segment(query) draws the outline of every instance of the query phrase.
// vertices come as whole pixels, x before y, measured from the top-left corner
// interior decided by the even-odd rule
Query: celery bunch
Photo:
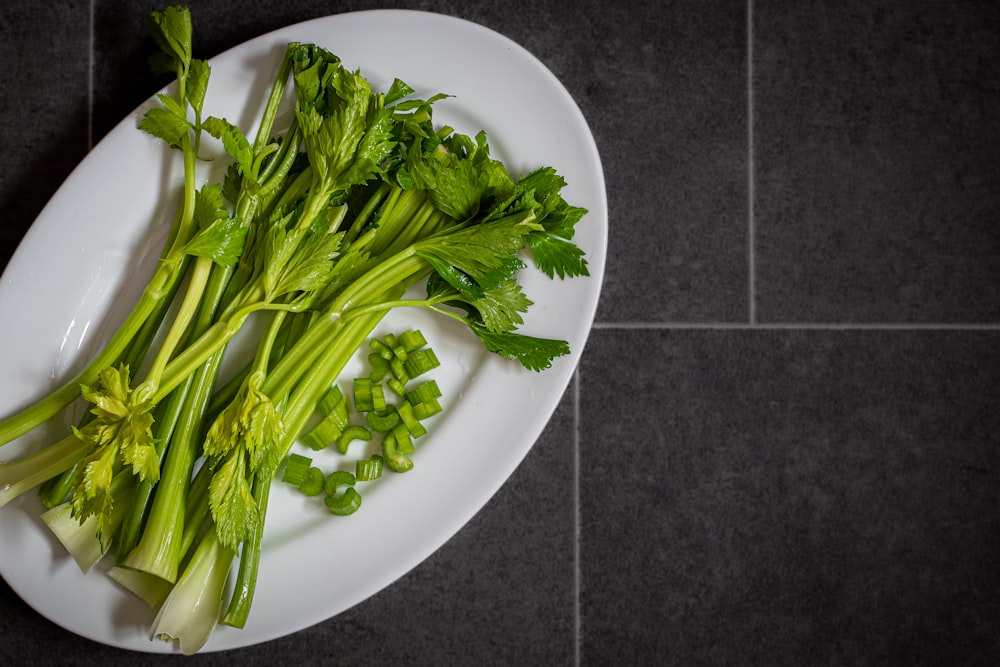
[[[559,194],[565,182],[554,170],[545,167],[516,180],[490,153],[486,135],[466,136],[433,124],[433,107],[444,95],[420,101],[402,80],[377,93],[359,72],[347,69],[334,54],[313,44],[289,44],[279,66],[257,135],[252,140],[227,120],[203,114],[210,65],[192,57],[190,12],[183,6],[152,13],[149,26],[161,50],[153,64],[177,75],[176,93],[159,95],[159,105],[146,113],[139,127],[183,154],[184,188],[172,230],[152,278],[118,332],[82,372],[36,404],[0,421],[0,445],[42,424],[81,397],[92,405],[88,414],[69,434],[41,451],[0,465],[0,506],[38,486],[50,527],[78,552],[83,570],[105,556],[115,558],[114,577],[159,610],[150,634],[177,640],[185,654],[199,650],[219,622],[242,628],[252,603],[271,483],[333,384],[385,315],[396,307],[421,307],[460,323],[488,349],[538,372],[569,351],[564,341],[537,338],[516,332],[531,302],[516,279],[526,256],[552,279],[587,275],[586,259],[571,238],[585,210],[568,205]],[[253,318],[262,323],[254,352],[233,379],[222,383],[218,372],[231,340]],[[218,141],[233,161],[222,183],[196,183],[195,168],[201,143]],[[274,126],[287,86],[294,90],[294,111],[286,128]],[[226,581],[234,567],[238,581],[232,600],[222,600]],[[423,282],[424,296],[409,296]]]

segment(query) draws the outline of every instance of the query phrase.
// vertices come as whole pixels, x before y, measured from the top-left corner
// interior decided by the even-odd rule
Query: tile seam
[[[856,330],[873,331],[1000,331],[1000,323],[938,323],[932,322],[910,323],[874,323],[852,322],[831,323],[817,322],[779,322],[751,324],[737,321],[731,322],[605,322],[596,321],[591,328],[595,330],[782,330],[824,331]]]
[[[581,564],[581,547],[580,482],[581,410],[580,405],[581,389],[580,371],[578,367],[573,374],[573,392],[572,396],[573,420],[573,538],[574,598],[573,602],[574,608],[574,664],[578,667],[582,664],[582,644],[581,581],[582,577]]]
[[[746,68],[747,78],[747,207],[747,239],[748,321],[752,325],[757,323],[757,288],[756,284],[757,278],[755,194],[754,105],[754,88],[753,84],[754,72],[753,29],[753,0],[747,0],[747,26],[746,30],[747,50],[746,54],[747,62]]]
[[[89,17],[87,73],[87,126],[86,145],[88,154],[93,149],[94,143],[94,101],[95,27],[96,4],[97,0],[90,0],[89,5]]]

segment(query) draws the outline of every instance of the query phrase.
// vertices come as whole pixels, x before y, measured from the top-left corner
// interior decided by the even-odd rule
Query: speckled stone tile
[[[995,409],[995,389],[1000,378],[1000,333],[990,332],[892,331],[646,331],[600,330],[581,368],[581,552],[582,664],[695,665],[992,664],[1000,655],[1000,577],[995,566],[1000,554],[1000,417]]]
[[[0,136],[4,157],[0,173],[0,208],[3,212],[3,224],[0,228],[0,270],[4,267],[26,231],[51,197],[88,150],[88,77],[89,43],[87,28],[89,10],[85,4],[64,1],[48,3],[6,2],[0,8]]]
[[[596,7],[582,24],[590,30],[576,36],[576,50],[566,54],[568,79],[578,85],[578,100],[588,117],[605,165],[609,206],[609,255],[598,320],[607,322],[745,321],[748,315],[747,207],[746,3],[694,2],[623,4],[615,20]]]
[[[758,282],[757,302],[760,321],[867,322],[998,322],[1000,314],[1000,154],[1000,10],[994,3],[900,3],[854,0],[840,3],[754,3],[754,104]]]

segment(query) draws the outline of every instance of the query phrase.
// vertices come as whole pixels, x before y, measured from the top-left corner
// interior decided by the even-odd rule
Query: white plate
[[[568,340],[573,352],[539,375],[485,352],[461,329],[413,310],[393,312],[384,324],[386,330],[420,326],[444,362],[434,375],[445,392],[445,410],[418,446],[414,470],[367,486],[361,511],[349,518],[332,517],[319,505],[275,484],[268,518],[255,603],[245,630],[219,627],[204,651],[236,648],[283,636],[329,618],[373,595],[428,557],[470,520],[517,467],[545,426],[571,379],[592,324],[603,276],[607,231],[605,188],[599,157],[587,123],[569,94],[545,66],[516,43],[484,27],[458,19],[421,12],[382,10],[331,16],[294,25],[250,41],[214,58],[206,112],[251,126],[287,41],[314,42],[331,50],[383,91],[397,75],[423,95],[443,92],[456,96],[436,106],[435,119],[469,134],[486,129],[494,153],[517,174],[550,165],[566,177],[565,199],[591,212],[578,226],[577,243],[586,251],[592,277],[551,281],[532,269],[525,272],[525,291],[535,301],[522,332]],[[0,308],[5,324],[0,342],[0,406],[9,411],[41,394],[77,368],[122,317],[149,273],[170,217],[179,171],[176,159],[135,127],[142,107],[113,130],[78,167],[39,216],[6,269],[0,288]],[[153,613],[97,570],[84,576],[42,525],[38,500],[30,491],[0,511],[0,574],[25,601],[50,620],[91,640],[138,651],[171,652],[171,645],[147,637]],[[38,434],[0,448],[3,460],[38,444]],[[385,45],[412,43],[419,34],[419,47],[396,53]]]

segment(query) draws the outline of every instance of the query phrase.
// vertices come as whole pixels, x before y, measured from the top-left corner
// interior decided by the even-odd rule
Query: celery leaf
[[[190,11],[185,5],[167,6],[163,11],[154,11],[147,15],[146,23],[148,32],[160,48],[163,56],[155,59],[151,59],[151,63],[158,72],[173,72],[179,67],[187,69],[192,57],[192,25]]]
[[[499,270],[505,270],[511,266],[510,257],[523,247],[525,235],[540,228],[534,222],[533,214],[529,211],[523,214],[515,214],[501,219],[464,228],[442,235],[429,237],[414,244],[413,248],[417,255],[429,261],[434,260],[450,265],[468,274],[476,280],[485,278]]]
[[[523,323],[520,313],[526,312],[533,302],[523,293],[521,286],[513,279],[508,279],[499,286],[485,290],[484,297],[467,302],[478,312],[484,326],[492,332],[498,333],[515,329]]]
[[[186,82],[185,93],[187,101],[195,112],[200,116],[202,112],[211,72],[211,68],[207,61],[199,59],[192,59]]]
[[[426,189],[432,202],[443,212],[459,221],[466,220],[478,213],[480,202],[490,182],[487,176],[472,160],[463,160],[452,166],[447,166],[432,158],[412,164],[409,170],[417,186]]]
[[[388,105],[393,103],[413,93],[415,90],[399,78],[395,78],[389,89],[385,95],[385,104]]]
[[[179,146],[182,138],[192,127],[187,119],[165,108],[155,107],[147,110],[138,125],[139,129],[153,136],[162,140],[172,147]]]
[[[214,471],[209,487],[209,505],[220,543],[235,550],[255,529],[259,520],[257,506],[253,496],[250,484],[247,480],[245,468],[245,451],[241,448],[237,448],[226,456],[221,465]]]
[[[539,232],[531,234],[527,237],[527,242],[531,250],[535,265],[551,279],[557,275],[561,278],[569,276],[589,276],[588,265],[582,249],[572,242],[552,233]]]
[[[569,347],[566,341],[541,338],[510,332],[492,332],[482,326],[473,324],[469,327],[482,342],[487,349],[509,359],[519,361],[527,370],[540,371],[550,368],[552,361],[555,357],[569,354]]]
[[[191,255],[207,258],[222,266],[231,266],[237,262],[242,254],[248,228],[238,219],[230,216],[228,210],[224,208],[221,187],[217,184],[207,184],[196,193],[194,217],[198,230],[185,246],[185,252]]]
[[[152,430],[154,404],[144,398],[144,392],[131,389],[129,367],[123,364],[117,368],[108,368],[101,372],[99,385],[81,387],[82,396],[94,405],[91,411],[95,418],[82,427],[73,429],[75,436],[92,446],[77,474],[72,491],[73,515],[81,522],[94,514],[100,527],[110,522],[111,500],[111,480],[121,465],[128,465],[139,479],[154,483],[159,480],[159,458]]]
[[[212,116],[206,119],[202,124],[202,128],[212,136],[221,141],[226,152],[234,161],[242,177],[256,179],[253,166],[254,156],[252,147],[249,141],[240,129],[225,119]]]

